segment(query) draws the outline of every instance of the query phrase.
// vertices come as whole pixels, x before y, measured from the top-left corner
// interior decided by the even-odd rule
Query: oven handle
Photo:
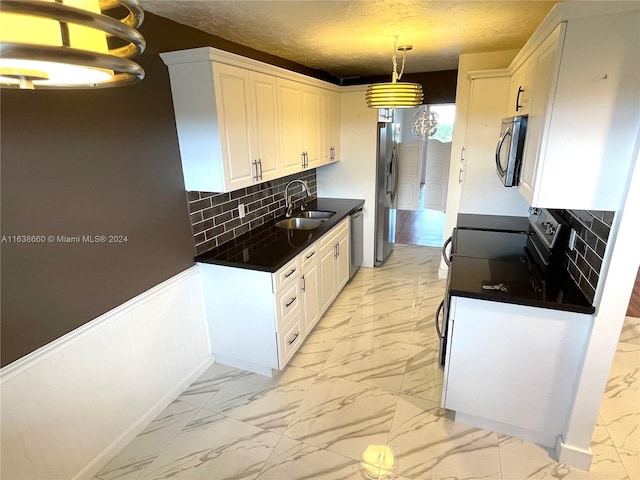
[[[451,242],[453,237],[451,235],[445,242],[442,247],[442,256],[447,266],[451,266],[451,260],[449,256],[447,256],[446,249]]]
[[[444,306],[444,300],[443,300],[438,307],[435,318],[435,325],[437,333],[440,338],[444,338],[442,334],[442,330],[439,323],[439,319],[440,315],[443,310]]]

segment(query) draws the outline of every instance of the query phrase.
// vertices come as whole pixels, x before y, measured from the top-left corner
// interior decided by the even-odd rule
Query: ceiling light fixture
[[[129,58],[142,53],[146,46],[145,40],[137,30],[144,18],[144,13],[137,0],[1,0],[0,5],[0,86],[5,87],[27,89],[68,89],[113,87],[137,82],[144,78],[144,70]],[[118,19],[101,13],[121,6],[129,12],[125,18]]]
[[[373,108],[413,108],[421,105],[423,97],[423,93],[421,85],[415,83],[399,82],[404,72],[406,52],[414,48],[410,45],[406,45],[397,47],[397,35],[394,39],[394,50],[392,58],[393,69],[391,82],[370,85],[367,89],[365,97],[368,107]],[[402,51],[402,64],[400,73],[397,72],[397,64],[396,51]]]
[[[438,124],[438,117],[437,113],[432,111],[426,106],[422,109],[420,109],[414,114],[411,128],[414,135],[419,137],[426,138],[430,137],[437,132]]]

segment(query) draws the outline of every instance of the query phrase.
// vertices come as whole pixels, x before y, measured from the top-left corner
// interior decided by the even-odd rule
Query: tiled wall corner
[[[572,251],[567,250],[567,269],[569,273],[588,299],[593,302],[596,290],[601,273],[603,260],[615,212],[606,211],[561,210],[561,215],[569,223],[571,227],[577,231],[576,248]]]
[[[218,247],[272,220],[285,214],[285,204],[284,191],[288,182],[295,179],[301,179],[307,183],[311,199],[315,199],[317,195],[317,188],[315,168],[307,171],[233,191],[228,193],[220,193],[189,191],[187,197],[192,227],[196,256],[213,248]],[[300,184],[295,184],[290,187],[289,194],[300,193],[304,190]],[[243,219],[239,218],[238,204],[245,204],[247,212]],[[301,198],[294,203],[298,204],[302,202]]]

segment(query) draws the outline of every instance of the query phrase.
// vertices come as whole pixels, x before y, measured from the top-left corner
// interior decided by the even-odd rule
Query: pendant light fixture
[[[394,49],[392,59],[393,69],[391,82],[370,85],[367,89],[365,97],[368,107],[381,109],[386,108],[392,109],[397,108],[413,108],[421,105],[423,97],[423,93],[421,85],[415,83],[399,82],[404,70],[406,52],[412,50],[412,45],[397,46],[397,42],[398,36],[394,37]],[[397,72],[397,59],[396,54],[397,50],[402,52],[402,64],[400,73]]]
[[[438,124],[438,117],[437,113],[432,111],[426,106],[424,108],[420,109],[414,114],[411,128],[414,135],[419,137],[426,138],[430,137],[437,132]]]
[[[0,83],[2,87],[29,89],[68,89],[113,87],[137,82],[144,78],[144,70],[129,58],[142,53],[146,46],[145,40],[137,30],[144,18],[144,13],[137,0],[1,0],[0,5]],[[114,9],[129,11],[125,18],[119,19],[101,13]]]

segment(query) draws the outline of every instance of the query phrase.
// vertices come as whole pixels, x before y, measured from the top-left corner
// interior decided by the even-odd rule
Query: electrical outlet
[[[246,214],[246,208],[245,204],[239,204],[238,207],[239,218],[242,219]]]
[[[576,242],[577,236],[577,232],[576,230],[572,228],[570,233],[568,245],[569,250],[572,251],[575,249]]]

